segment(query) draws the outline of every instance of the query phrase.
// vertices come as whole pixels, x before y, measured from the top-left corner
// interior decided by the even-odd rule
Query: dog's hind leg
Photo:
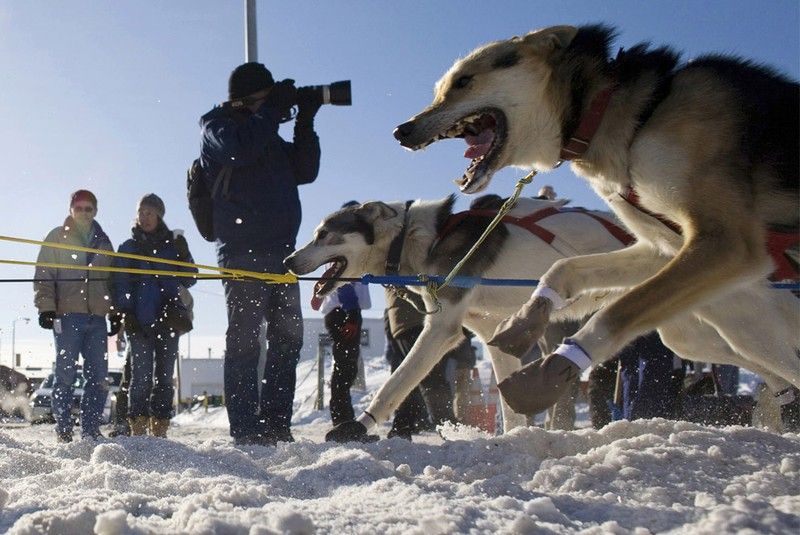
[[[731,347],[714,327],[693,314],[689,313],[680,316],[659,327],[658,331],[663,343],[683,359],[705,361],[717,364],[729,364],[745,368],[761,377],[773,393],[781,391],[790,386],[790,383],[759,363],[747,359],[735,351]]]
[[[765,285],[759,284],[735,292],[697,310],[698,315],[714,327],[730,346],[747,360],[741,365],[759,374],[755,367],[767,370],[800,388],[800,341],[798,337],[800,322],[800,303],[789,291],[768,289]],[[786,388],[768,383],[772,391],[777,393]]]

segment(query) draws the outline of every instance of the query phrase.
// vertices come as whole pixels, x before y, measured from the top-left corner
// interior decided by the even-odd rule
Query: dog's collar
[[[405,209],[402,227],[399,234],[394,238],[390,245],[385,264],[385,271],[386,275],[398,275],[401,256],[402,251],[407,231],[409,220],[409,209],[414,200],[408,200],[405,204]]]
[[[560,159],[563,161],[575,160],[581,158],[586,151],[602,120],[612,95],[617,88],[617,84],[612,82],[612,85],[601,91],[594,97],[587,112],[583,115],[577,128],[560,151]]]

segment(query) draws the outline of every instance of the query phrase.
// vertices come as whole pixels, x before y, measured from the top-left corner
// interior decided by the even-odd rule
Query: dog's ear
[[[363,204],[356,210],[357,213],[369,221],[388,220],[397,216],[398,212],[384,202],[376,201],[371,201]]]
[[[571,43],[578,31],[577,27],[565,25],[560,25],[534,31],[529,33],[522,38],[522,42],[525,48],[535,52],[547,54],[552,51],[565,48]]]

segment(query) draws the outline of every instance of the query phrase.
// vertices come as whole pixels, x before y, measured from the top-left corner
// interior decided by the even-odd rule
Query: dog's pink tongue
[[[469,146],[464,153],[464,157],[472,159],[485,155],[489,150],[494,139],[494,131],[488,128],[481,131],[477,136],[469,135],[465,135],[465,140]]]
[[[313,295],[311,301],[311,306],[314,311],[319,310],[322,303],[323,299],[317,295],[319,290],[324,286],[327,281],[335,272],[335,264],[331,264],[331,265],[322,275],[320,279],[315,283],[313,291]]]

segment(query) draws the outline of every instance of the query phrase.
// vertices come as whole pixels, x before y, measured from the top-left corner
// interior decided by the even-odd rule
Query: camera
[[[351,80],[333,82],[328,85],[321,85],[307,86],[308,89],[318,93],[323,104],[328,104],[346,106],[352,105],[351,96]],[[304,89],[302,86],[298,90]]]
[[[347,106],[351,105],[351,80],[333,82],[328,85],[303,86],[295,88],[293,80],[287,79],[276,82],[272,88],[271,92],[277,92],[281,95],[274,104],[281,112],[280,123],[287,122],[295,118],[299,102],[298,97],[304,93],[310,93],[318,97],[321,104],[327,104]],[[264,98],[251,96],[226,102],[222,105],[235,109],[242,109]]]

